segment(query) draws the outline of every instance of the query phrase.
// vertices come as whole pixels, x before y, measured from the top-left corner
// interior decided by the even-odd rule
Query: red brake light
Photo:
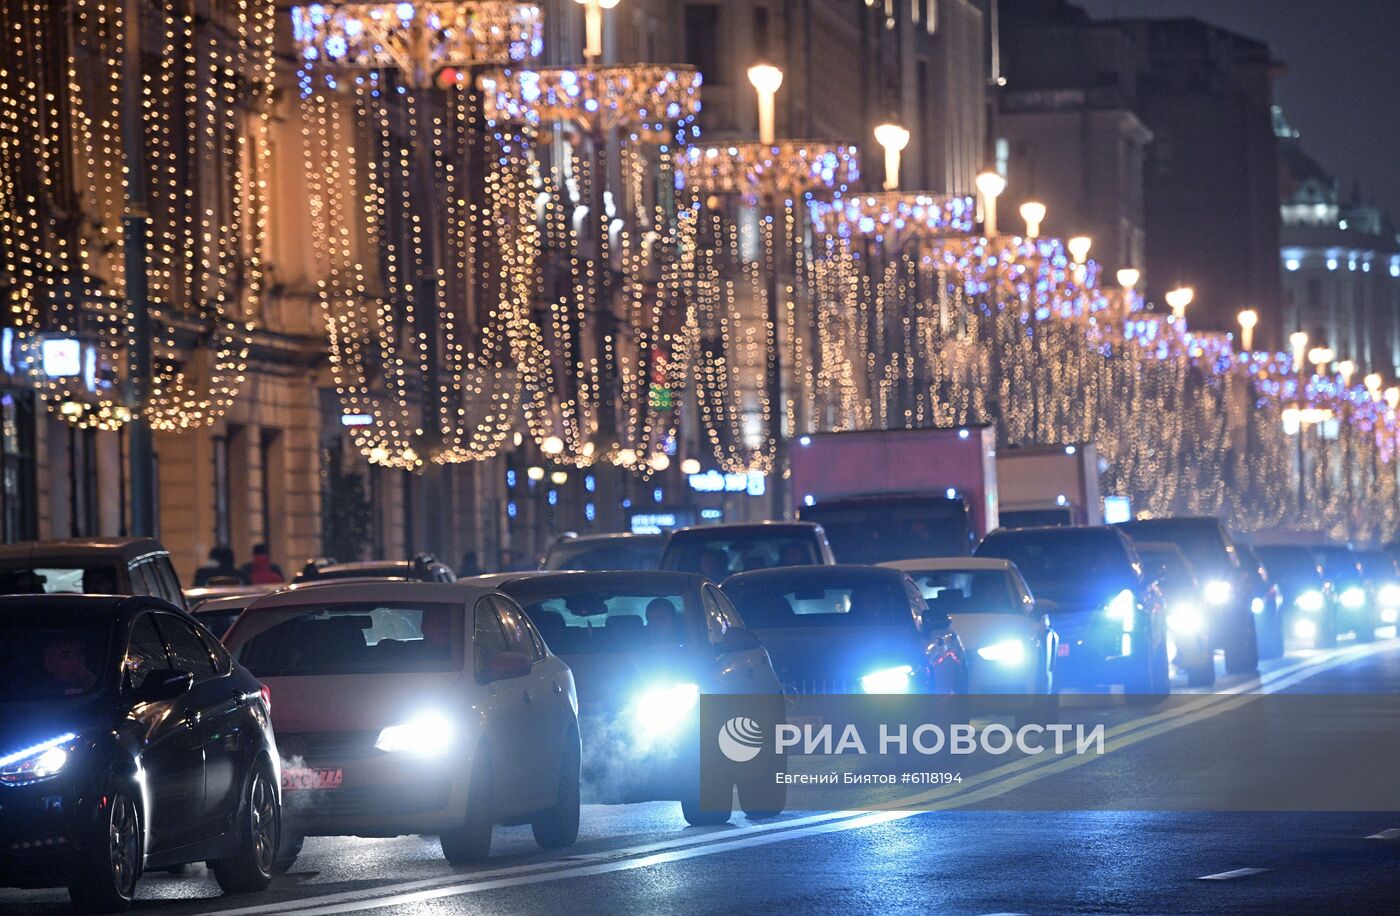
[[[260,684],[260,692],[265,708],[270,716],[271,704],[271,694],[270,687],[265,684]]]

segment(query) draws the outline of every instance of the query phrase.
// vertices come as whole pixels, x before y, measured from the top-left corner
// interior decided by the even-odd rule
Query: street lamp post
[[[759,141],[764,144],[773,144],[776,136],[775,121],[775,96],[782,83],[784,74],[778,67],[768,64],[757,64],[748,68],[747,73],[749,81],[757,92]]]
[[[910,140],[910,132],[902,126],[892,123],[882,123],[874,129],[875,139],[885,150],[885,176],[882,188],[888,191],[898,190],[899,185],[901,155]]]
[[[1047,213],[1046,205],[1038,201],[1031,200],[1023,203],[1020,208],[1020,213],[1026,225],[1026,237],[1032,239],[1039,238],[1041,225]]]
[[[136,536],[155,537],[156,488],[152,428],[144,409],[149,396],[153,369],[147,255],[149,228],[146,170],[144,107],[143,93],[148,90],[142,76],[141,7],[135,2],[126,4],[121,109],[125,166],[126,209],[123,218],[126,288],[131,321],[131,340],[128,371],[129,398],[131,407],[130,434],[128,438],[131,505],[131,533]]]
[[[1289,335],[1289,341],[1292,359],[1292,371],[1301,376],[1305,363],[1309,340],[1308,334],[1303,331],[1297,331]]]
[[[1169,291],[1165,295],[1165,300],[1172,310],[1173,316],[1178,322],[1184,319],[1186,309],[1194,299],[1194,290],[1190,287],[1179,287]]]
[[[979,195],[983,217],[983,233],[988,239],[997,236],[997,199],[1006,187],[1006,179],[994,170],[987,170],[978,175],[975,180],[975,185]]]
[[[766,271],[766,322],[768,326],[766,361],[765,395],[768,405],[768,436],[773,449],[772,466],[769,476],[769,490],[772,508],[771,514],[776,519],[785,518],[787,506],[785,479],[786,449],[783,431],[783,419],[786,413],[783,397],[779,293],[780,285],[777,270],[780,259],[778,249],[779,225],[777,196],[770,192],[762,196],[763,221],[769,226],[770,244],[765,248],[772,260]],[[775,141],[775,95],[783,80],[783,71],[769,64],[759,64],[748,68],[748,77],[757,94],[760,143],[771,144]]]
[[[595,64],[603,55],[603,10],[615,8],[620,0],[575,0],[585,8],[585,45],[583,53],[588,64]]]
[[[1240,312],[1237,317],[1238,322],[1241,328],[1241,348],[1243,352],[1253,351],[1253,341],[1254,331],[1259,319],[1258,312],[1250,308]]]

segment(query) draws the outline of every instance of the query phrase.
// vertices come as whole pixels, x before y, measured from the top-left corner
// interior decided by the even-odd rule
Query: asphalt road
[[[136,911],[169,914],[492,913],[949,912],[975,914],[1006,913],[1397,912],[1400,895],[1400,791],[1390,812],[1046,811],[967,810],[979,801],[1013,808],[1018,793],[1034,793],[1049,766],[1007,766],[940,796],[934,811],[799,812],[756,824],[737,814],[730,826],[688,829],[674,803],[585,807],[579,844],[565,854],[541,854],[524,827],[497,829],[490,865],[455,869],[443,862],[435,838],[312,838],[294,867],[265,894],[224,898],[201,866],[180,877],[154,873],[143,878]],[[1164,768],[1161,761],[1190,760],[1202,718],[1216,717],[1215,706],[1191,718],[1108,702],[1103,713],[1111,728],[1107,754],[1056,778],[1094,781],[1122,797],[1144,783],[1181,777],[1181,766]],[[1280,693],[1400,694],[1400,639],[1293,654],[1262,666],[1260,678],[1222,677],[1214,689],[1223,708],[1231,694]],[[18,914],[68,911],[64,891],[0,891],[0,911]],[[1400,724],[1390,720],[1365,724],[1393,732]]]

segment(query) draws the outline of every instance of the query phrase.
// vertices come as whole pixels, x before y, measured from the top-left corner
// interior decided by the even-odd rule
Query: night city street
[[[1400,0],[0,0],[0,913],[319,914],[1398,913],[1400,890]]]

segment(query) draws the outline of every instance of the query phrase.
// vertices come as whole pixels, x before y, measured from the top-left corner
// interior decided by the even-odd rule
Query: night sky
[[[1349,194],[1354,182],[1360,182],[1363,200],[1386,207],[1394,221],[1400,222],[1400,0],[1071,0],[1096,18],[1193,17],[1269,43],[1274,56],[1288,67],[1276,86],[1275,98],[1292,127],[1301,132],[1302,148],[1338,179],[1344,194]]]

